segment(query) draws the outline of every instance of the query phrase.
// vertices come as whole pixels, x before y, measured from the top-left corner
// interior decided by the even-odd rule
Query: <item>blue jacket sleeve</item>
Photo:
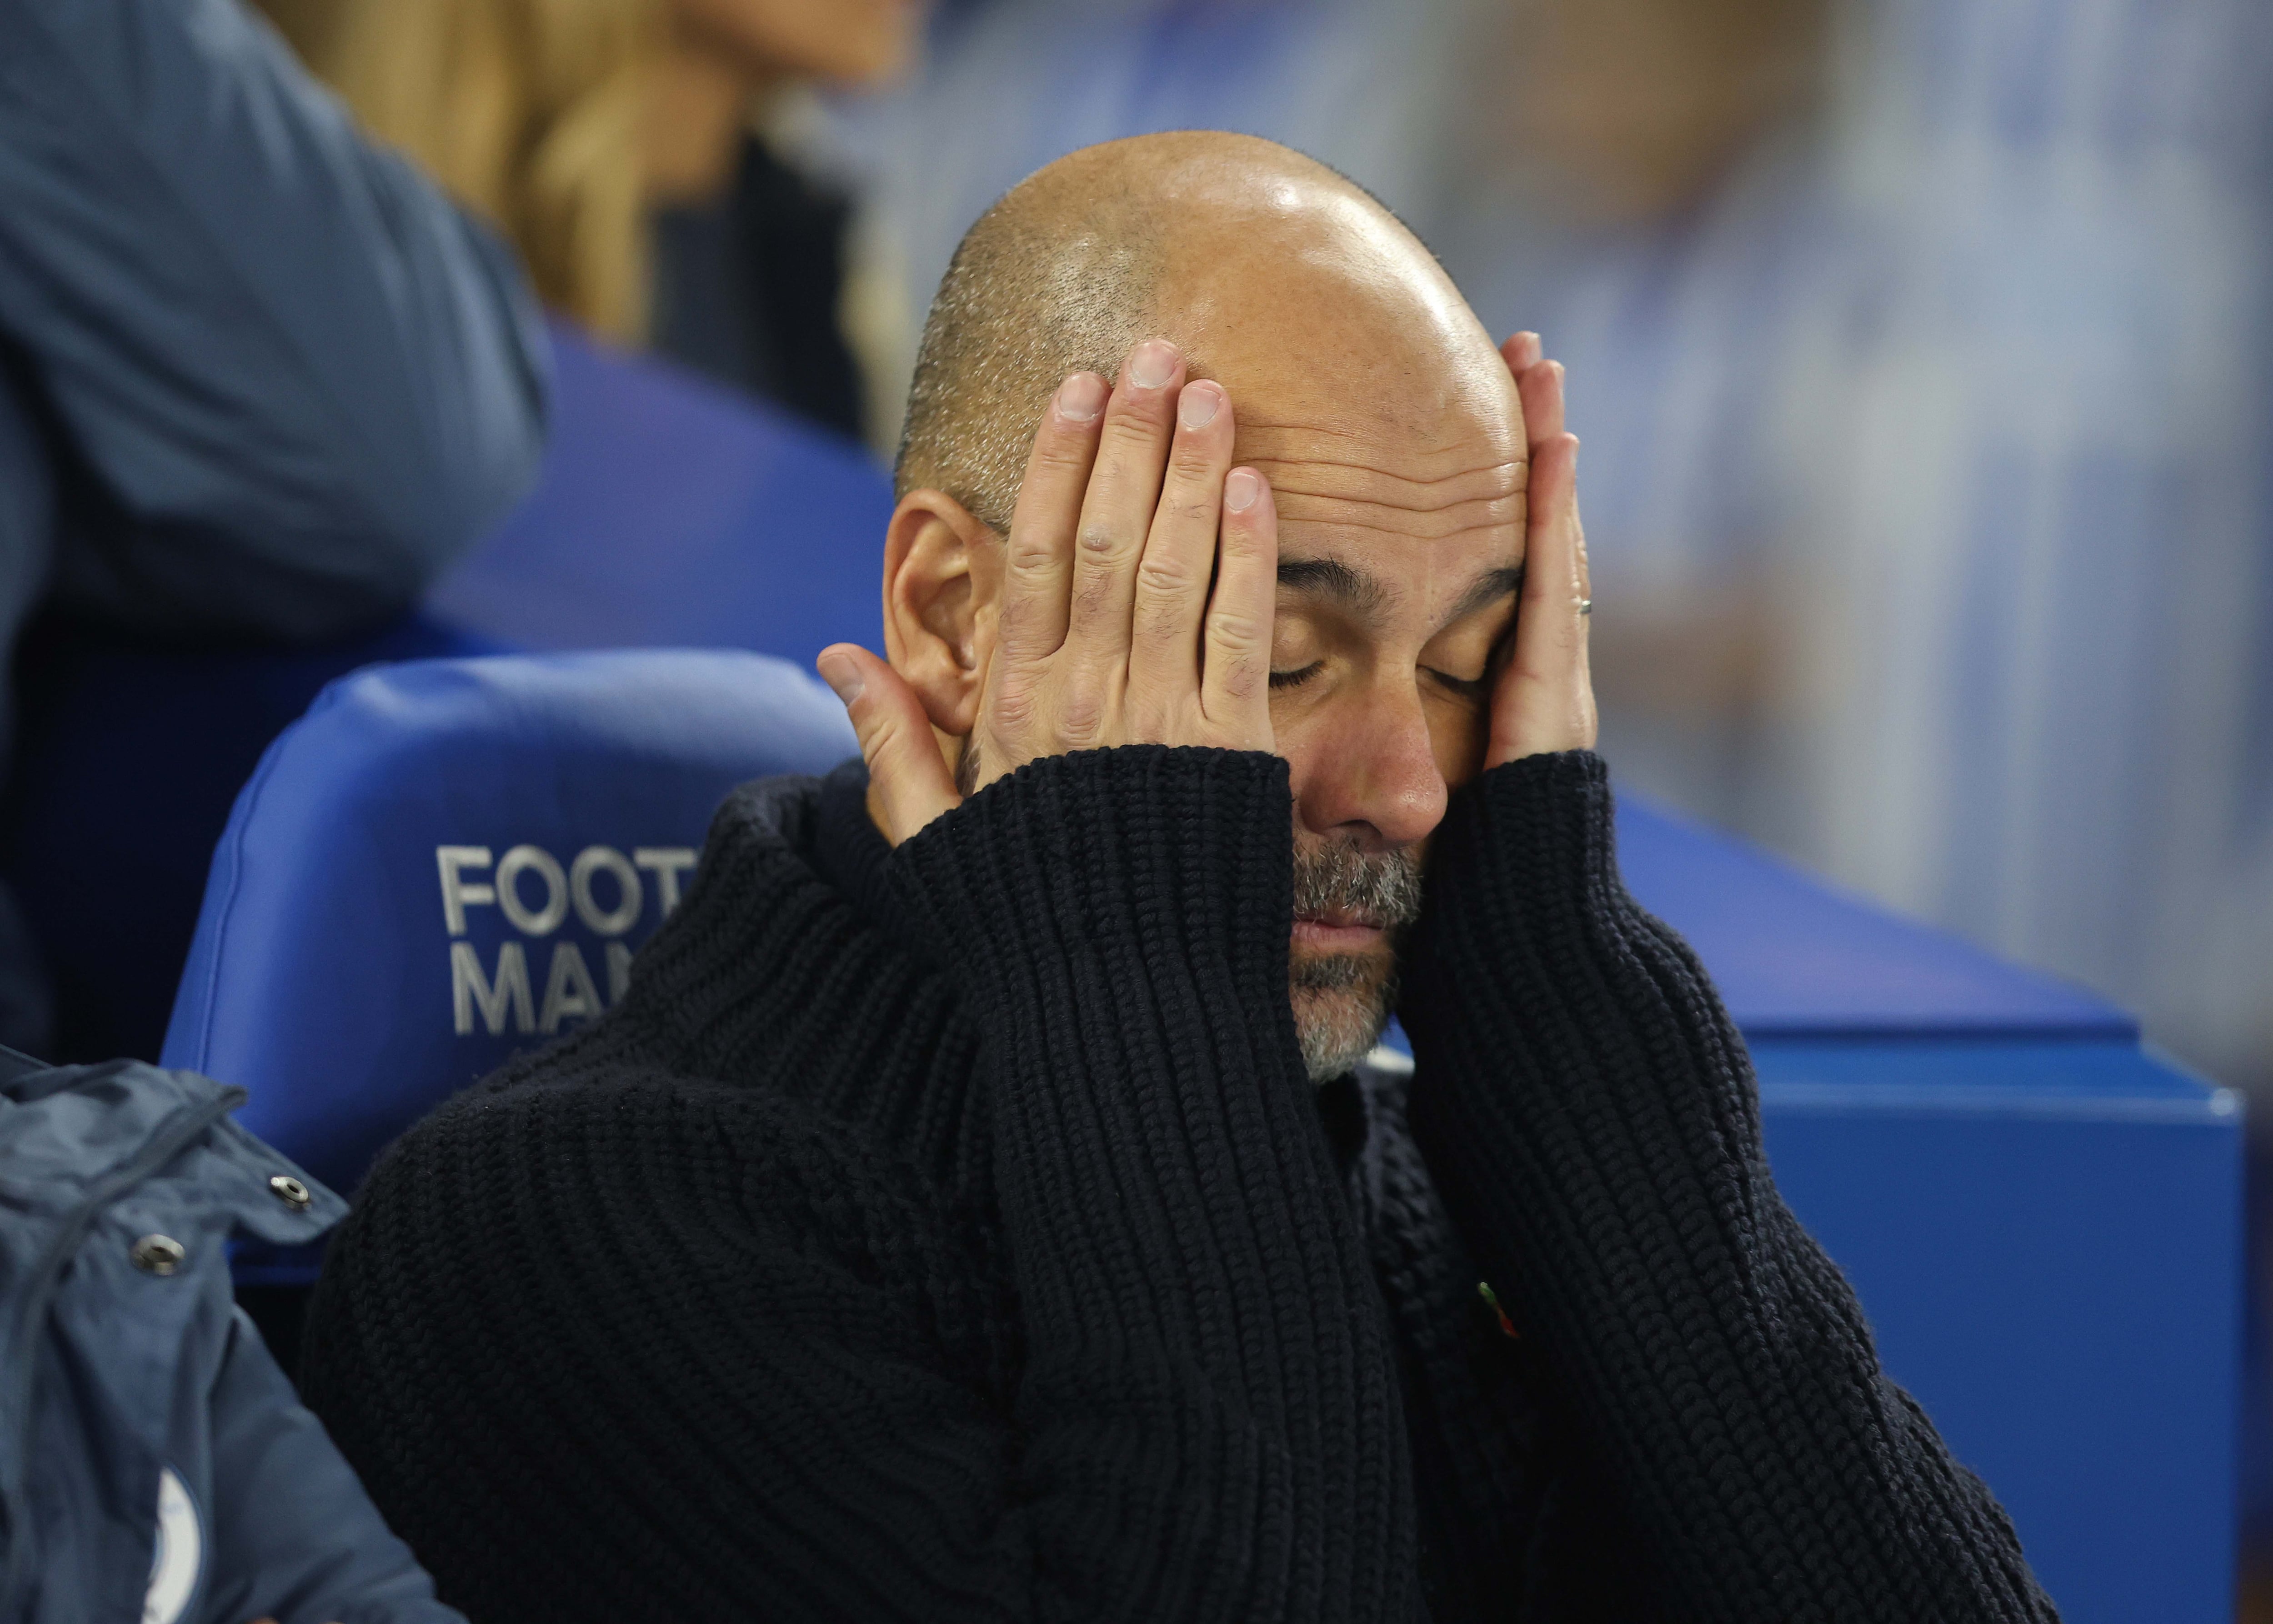
[[[400,159],[363,139],[337,101],[307,77],[274,32],[233,0],[0,0],[0,336],[39,380],[58,433],[100,490],[104,522],[65,537],[54,587],[64,599],[131,624],[318,637],[401,605],[524,489],[541,452],[547,379],[542,320],[508,252]]]
[[[392,1533],[318,1418],[304,1407],[241,1309],[232,1318],[226,1353],[211,1395],[213,1521],[210,1582],[200,1610],[206,1624],[239,1624],[256,1617],[272,1617],[285,1624],[466,1624],[462,1615],[435,1599],[433,1583],[404,1543]]]

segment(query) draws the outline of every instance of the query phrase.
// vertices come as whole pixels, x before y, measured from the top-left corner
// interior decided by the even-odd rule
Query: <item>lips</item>
[[[1295,946],[1324,952],[1360,952],[1374,949],[1384,937],[1384,927],[1357,914],[1337,914],[1298,915],[1294,921],[1291,935]]]

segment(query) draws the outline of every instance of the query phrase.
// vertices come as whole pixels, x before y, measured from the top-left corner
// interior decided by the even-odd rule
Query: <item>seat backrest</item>
[[[894,502],[891,477],[862,447],[667,364],[603,348],[561,325],[553,333],[554,395],[546,457],[536,485],[516,510],[434,586],[426,603],[431,614],[519,649],[536,650],[726,645],[760,650],[805,664],[833,641],[880,647],[881,545]]]
[[[351,1192],[381,1147],[434,1104],[506,1060],[596,1016],[621,992],[631,953],[684,894],[713,810],[734,784],[776,773],[824,771],[857,749],[841,708],[821,686],[781,660],[736,651],[637,651],[418,661],[368,669],[334,682],[271,747],[240,796],[215,853],[199,923],[165,1043],[164,1060],[248,1088],[244,1124],[335,1188]]]
[[[1619,867],[1636,899],[1681,933],[1708,968],[1729,1011],[1749,1040],[1998,1040],[2136,1041],[2136,1019],[2084,988],[2010,962],[1954,936],[1897,915],[1872,900],[1842,892],[1746,842],[1703,826],[1640,797],[1620,798],[1617,828]]]

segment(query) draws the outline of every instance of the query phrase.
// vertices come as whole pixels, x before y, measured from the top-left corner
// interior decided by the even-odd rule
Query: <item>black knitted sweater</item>
[[[1303,1074],[1287,991],[1292,831],[1286,764],[1263,754],[1132,747],[1035,763],[889,853],[862,811],[860,772],[747,786],[721,808],[688,898],[638,958],[626,998],[594,1026],[454,1101],[389,1152],[336,1240],[310,1313],[305,1390],[388,1517],[476,1623],[648,1620],[2051,1620],[2001,1509],[1882,1372],[1849,1288],[1782,1203],[1765,1163],[1747,1056],[1693,957],[1621,886],[1602,766],[1583,753],[1519,761],[1458,792],[1437,837],[1400,1004],[1419,1069],[1317,1090]]]

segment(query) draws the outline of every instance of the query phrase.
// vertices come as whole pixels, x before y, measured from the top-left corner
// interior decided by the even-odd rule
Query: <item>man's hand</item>
[[[1542,358],[1539,335],[1526,332],[1512,337],[1501,350],[1519,387],[1530,444],[1527,538],[1524,584],[1512,643],[1505,650],[1494,689],[1484,770],[1530,755],[1592,748],[1596,739],[1596,714],[1588,660],[1589,575],[1576,496],[1577,438],[1564,428],[1563,367]]]
[[[978,752],[974,786],[989,782],[1038,757],[1141,742],[1272,751],[1268,678],[1276,589],[1276,514],[1267,482],[1252,468],[1231,468],[1234,419],[1227,392],[1210,380],[1187,383],[1183,358],[1173,344],[1150,340],[1130,352],[1116,389],[1088,372],[1067,378],[1042,417],[1007,539],[996,643],[984,675],[977,724],[965,748]],[[835,644],[818,657],[819,671],[845,702],[871,773],[872,797],[896,846],[961,801],[919,696],[882,659],[851,644]]]

